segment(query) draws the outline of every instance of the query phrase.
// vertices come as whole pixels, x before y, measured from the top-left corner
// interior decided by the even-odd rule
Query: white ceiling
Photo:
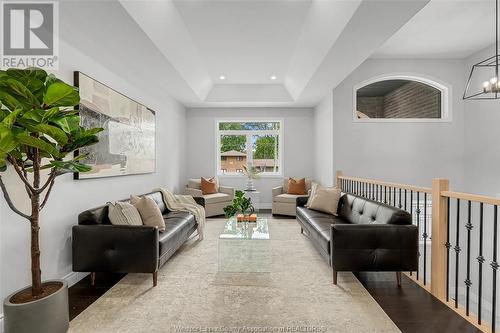
[[[219,76],[223,75],[227,78],[221,83],[228,84],[245,84],[276,83],[281,82],[286,74],[292,56],[302,27],[311,5],[311,0],[303,1],[254,1],[173,1],[176,7],[196,45],[213,82],[220,82]],[[275,81],[269,80],[272,75],[278,76]]]
[[[493,22],[492,0],[411,0],[172,0],[118,0],[123,8],[163,56],[171,68],[175,69],[175,82],[181,82],[170,93],[188,107],[241,106],[313,106],[363,62],[370,57],[423,57],[444,57],[463,58],[493,43],[491,26]],[[277,80],[271,80],[270,75],[277,75]],[[226,80],[219,79],[222,74]]]
[[[494,0],[433,0],[418,13],[403,27],[386,42],[373,56],[377,58],[464,58],[494,43],[495,24],[494,20],[495,4]]]

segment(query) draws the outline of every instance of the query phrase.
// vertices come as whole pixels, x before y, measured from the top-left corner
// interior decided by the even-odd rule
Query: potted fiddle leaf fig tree
[[[39,238],[40,226],[40,213],[46,204],[58,176],[71,172],[83,172],[90,171],[91,167],[81,163],[82,155],[73,159],[73,152],[78,149],[98,142],[97,134],[102,128],[85,129],[81,127],[78,111],[73,109],[80,101],[78,89],[37,68],[9,69],[0,73],[0,186],[7,204],[13,211],[28,222],[31,242],[31,285],[15,292],[4,300],[4,329],[6,333],[23,333],[28,332],[51,333],[66,332],[69,324],[67,283],[61,280],[42,281]],[[15,205],[3,180],[6,171],[15,175],[20,179],[19,186],[23,186],[31,205],[30,212],[24,212]]]

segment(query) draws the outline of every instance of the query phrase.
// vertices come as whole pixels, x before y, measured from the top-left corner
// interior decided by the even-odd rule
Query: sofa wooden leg
[[[401,287],[401,273],[399,270],[397,273],[396,271],[397,286],[400,287]]]
[[[91,282],[91,286],[94,286],[95,284],[96,274],[95,272],[91,272],[90,275]]]
[[[157,274],[159,273],[155,272],[151,274],[153,274],[153,287],[156,287],[157,285]]]
[[[337,271],[335,270],[331,271],[333,272],[333,284],[336,285],[337,285]]]

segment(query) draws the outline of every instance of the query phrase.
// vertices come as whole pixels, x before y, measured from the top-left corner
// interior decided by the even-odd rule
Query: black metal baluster
[[[384,204],[387,204],[387,186],[384,186]]]
[[[470,255],[471,231],[473,227],[472,223],[471,222],[471,202],[469,199],[468,204],[468,213],[467,222],[465,226],[467,230],[467,253],[466,278],[464,282],[466,286],[466,315],[469,316],[470,287],[472,283],[470,279]]]
[[[371,192],[372,200],[376,201],[375,200],[375,184],[371,184]]]
[[[409,206],[410,211],[409,212],[411,216],[412,224],[413,222],[413,190],[411,190],[410,193],[410,208]]]
[[[459,254],[461,250],[460,246],[459,245],[459,240],[460,240],[459,236],[460,226],[459,228],[460,220],[460,199],[457,199],[457,206],[456,227],[456,243],[454,249],[456,254],[455,281],[455,308],[458,308],[458,289],[459,267]]]
[[[483,267],[482,266],[485,260],[483,256],[483,204],[481,201],[480,206],[479,231],[479,254],[477,258],[478,263],[479,267],[478,274],[478,324],[481,324],[482,301],[482,271]]]
[[[416,218],[418,234],[420,234],[420,192],[417,191],[416,194],[416,199],[417,203],[416,204],[416,208],[415,212],[416,214]],[[419,248],[418,253],[417,269],[416,274],[417,280],[419,280],[419,276],[420,260],[420,250]]]
[[[404,192],[404,210],[407,211],[407,189],[405,189]]]
[[[403,189],[399,188],[399,201],[398,208],[401,209],[402,207],[402,203],[401,198],[402,190]]]
[[[393,206],[397,207],[396,206],[396,188],[393,188]]]
[[[450,247],[451,249],[450,236],[450,197],[448,197],[447,200],[447,240],[445,246],[447,249],[447,257],[446,278],[446,300],[448,303],[449,299],[449,286],[450,266]]]
[[[424,240],[423,257],[423,281],[424,287],[426,284],[426,279],[427,265],[426,267],[427,262],[426,258],[427,252],[427,240],[428,236],[427,231],[427,194],[428,193],[424,192],[424,222],[423,220],[424,226],[424,230],[422,236]]]
[[[495,331],[496,317],[496,282],[497,271],[499,267],[497,260],[497,233],[498,211],[498,207],[496,204],[494,207],[494,213],[493,248],[493,260],[490,265],[493,270],[492,293],[492,312],[491,323],[492,333],[496,332]]]

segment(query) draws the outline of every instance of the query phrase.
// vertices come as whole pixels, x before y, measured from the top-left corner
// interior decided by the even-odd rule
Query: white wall
[[[82,26],[73,20],[83,14],[78,7],[83,4],[65,4],[61,9],[61,18],[60,69],[55,74],[67,82],[73,83],[73,71],[82,71],[122,93],[148,106],[156,111],[156,173],[152,174],[74,181],[71,174],[58,178],[51,197],[42,215],[41,223],[42,279],[66,278],[73,283],[83,275],[72,275],[71,256],[71,226],[76,224],[78,212],[114,200],[125,198],[133,193],[144,193],[162,185],[178,192],[185,177],[185,136],[186,128],[184,107],[166,94],[161,88],[164,77],[150,75],[146,72],[121,71],[117,68],[127,68],[129,63],[132,69],[134,65],[118,48],[114,48],[113,41],[100,40],[100,31],[106,23],[90,16],[80,18],[86,22],[86,27],[93,27],[94,30],[85,28],[87,40],[76,38],[72,31]],[[2,197],[0,205],[0,292],[2,299],[10,293],[30,283],[29,230],[28,223],[11,212]],[[23,193],[23,187],[11,173],[6,175],[6,181],[10,190],[14,193],[14,200],[26,209],[27,201]],[[148,65],[154,65],[158,59],[164,59],[152,45],[149,50],[147,43],[142,49],[133,52],[146,52],[150,58],[155,56]],[[128,43],[122,46],[126,48],[132,48],[134,35],[130,32]],[[108,54],[115,52],[114,59],[99,58],[99,53]],[[141,30],[137,27],[135,33],[140,36]],[[110,8],[115,15],[119,14],[114,8]],[[121,22],[117,16],[116,23]]]
[[[463,145],[464,135],[464,117],[461,97],[464,84],[463,65],[462,60],[408,60],[386,59],[370,59],[365,62],[333,90],[333,173],[337,170],[341,170],[347,175],[426,186],[430,186],[432,178],[445,177],[450,179],[451,186],[455,189],[461,189],[463,185],[464,169],[463,165],[464,151]],[[447,86],[451,97],[450,108],[453,120],[447,123],[416,122],[406,123],[354,123],[352,118],[353,106],[353,86],[368,79],[385,74],[393,74],[403,73],[416,75],[431,79]]]
[[[312,109],[294,108],[196,108],[187,110],[187,125],[188,130],[187,149],[187,179],[203,176],[212,176],[216,174],[216,119],[283,119],[284,136],[283,141],[283,168],[284,176],[301,177],[314,177],[314,152],[313,143],[314,113]],[[254,184],[261,194],[260,200],[262,208],[270,208],[272,201],[271,189],[282,184],[282,177],[263,177]],[[243,189],[246,179],[242,176],[220,176],[221,184]]]
[[[500,119],[500,100],[494,100],[476,101],[464,100],[465,124],[465,187],[468,192],[488,195],[493,196],[500,196],[500,179],[499,175],[500,157],[500,151],[499,147],[500,139],[500,133],[499,129]],[[472,65],[492,56],[495,52],[492,46],[473,55],[466,60],[466,74],[468,75]],[[464,77],[464,82],[468,78]]]
[[[314,144],[315,156],[314,160],[315,172],[315,179],[324,186],[332,186],[334,183],[333,158],[333,147],[334,143],[333,138],[333,96],[330,92],[314,109]]]

